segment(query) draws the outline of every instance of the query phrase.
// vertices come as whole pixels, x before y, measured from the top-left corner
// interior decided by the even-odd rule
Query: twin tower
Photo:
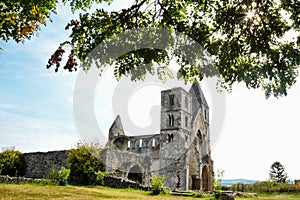
[[[188,92],[179,87],[162,91],[161,96],[160,134],[154,134],[134,136],[125,135],[120,116],[117,116],[109,131],[109,140],[105,149],[102,153],[102,159],[105,163],[106,169],[117,176],[132,180],[140,183],[149,187],[152,175],[160,175],[165,177],[166,181],[164,186],[169,188],[183,190],[201,190],[208,191],[212,190],[213,172],[213,161],[211,160],[210,147],[209,116],[209,108],[201,89],[197,84],[193,84]]]

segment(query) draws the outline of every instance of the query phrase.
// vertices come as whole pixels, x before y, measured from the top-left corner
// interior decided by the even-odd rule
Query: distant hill
[[[222,185],[230,186],[236,183],[242,182],[245,183],[252,183],[258,181],[256,180],[239,179],[223,179],[221,182]]]

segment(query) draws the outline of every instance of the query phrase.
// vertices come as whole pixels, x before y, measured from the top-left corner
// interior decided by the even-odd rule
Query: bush
[[[222,185],[221,188],[221,190],[226,191],[230,190],[230,187],[226,185]]]
[[[54,167],[52,167],[49,172],[49,179],[58,180],[58,170]]]
[[[67,181],[70,174],[70,169],[66,169],[65,167],[62,167],[61,170],[58,171],[58,177],[59,181]]]
[[[106,175],[110,172],[105,171],[103,172],[99,170],[97,174],[97,184],[102,185],[104,185],[104,179],[105,175]]]
[[[9,147],[7,148],[3,148],[1,153],[0,154],[0,173],[1,175],[18,176],[23,176],[25,173],[25,165],[23,157],[21,152],[14,149],[16,148],[12,147]]]
[[[100,171],[104,171],[104,164],[91,153],[93,151],[101,151],[101,148],[95,146],[89,147],[86,145],[78,144],[76,149],[72,149],[68,152],[69,156],[68,161],[71,171],[70,177],[70,181],[75,184],[86,185],[90,184],[94,184],[97,180],[96,172]]]
[[[285,183],[279,183],[275,181],[271,180],[266,180],[268,181],[259,181],[249,184],[240,183],[234,184],[230,187],[233,191],[244,192],[265,193],[284,192],[299,192],[300,190],[300,188],[293,184]]]
[[[66,168],[62,166],[60,170],[58,170],[55,168],[54,167],[50,169],[49,176],[50,179],[53,179],[59,181],[67,181],[70,174],[71,170]]]
[[[153,189],[157,190],[161,190],[163,186],[165,181],[165,177],[163,176],[153,176],[151,182],[151,186],[152,184]]]

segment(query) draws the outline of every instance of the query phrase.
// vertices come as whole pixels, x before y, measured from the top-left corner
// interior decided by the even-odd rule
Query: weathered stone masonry
[[[55,151],[43,152],[25,153],[23,154],[24,158],[25,166],[26,166],[25,177],[34,178],[48,178],[49,176],[49,172],[52,167],[56,167],[54,168],[59,169],[63,166],[68,167],[67,163],[68,155],[66,150],[62,150],[64,151]]]
[[[152,175],[164,175],[166,179],[165,187],[184,190],[212,190],[213,170],[213,161],[211,160],[210,149],[209,116],[209,108],[204,96],[199,86],[194,84],[188,92],[181,88],[174,88],[170,90],[161,91],[161,125],[160,134],[136,136],[127,136],[124,132],[120,116],[117,116],[109,131],[109,140],[106,148],[102,153],[102,159],[106,165],[106,169],[112,173],[116,174],[125,180],[129,179],[139,182],[144,185],[149,186]]]

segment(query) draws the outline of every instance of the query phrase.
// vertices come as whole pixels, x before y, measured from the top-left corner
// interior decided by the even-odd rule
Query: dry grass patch
[[[58,199],[79,200],[83,199],[87,200],[91,199],[117,199],[130,200],[137,199],[141,200],[145,199],[164,200],[175,200],[182,199],[182,197],[178,197],[167,195],[152,196],[150,192],[130,189],[117,189],[99,186],[95,187],[71,186],[70,185],[66,187],[45,185],[21,184],[20,185],[14,184],[0,184],[0,200],[12,199],[16,199],[20,200],[25,199]],[[192,199],[190,198],[184,198],[187,199]]]

